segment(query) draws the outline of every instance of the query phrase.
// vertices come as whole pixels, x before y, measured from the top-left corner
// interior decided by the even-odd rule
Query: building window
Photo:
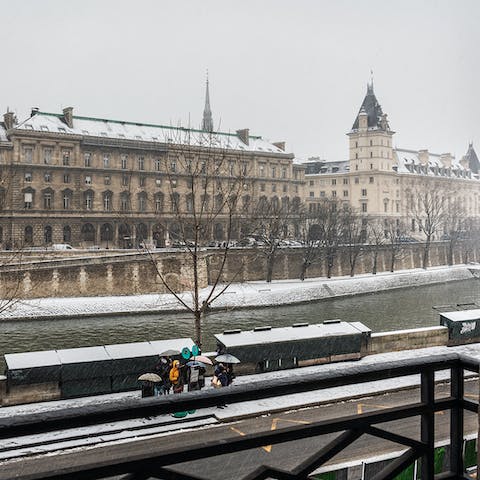
[[[44,204],[44,209],[51,209],[52,207],[52,194],[48,192],[47,192],[43,194]]]
[[[332,179],[331,182],[332,185],[336,185],[336,179]]]
[[[104,178],[104,184],[106,185],[110,185],[111,183],[111,179],[110,175],[105,175]]]
[[[388,209],[388,202],[385,201],[384,204],[384,213],[387,213]]]
[[[260,184],[260,190],[261,192],[265,192],[265,187],[266,187],[264,183]]]
[[[312,180],[310,180],[309,183],[310,186],[314,186],[314,181]]]
[[[311,191],[309,193],[310,198],[314,198],[314,193],[315,192]]]
[[[24,177],[25,182],[29,183],[32,182],[32,172],[25,172]]]
[[[24,195],[24,208],[27,209],[32,209],[33,203],[33,193],[31,192],[26,192]]]
[[[138,200],[138,208],[140,212],[144,212],[146,211],[147,203],[147,199],[145,194],[143,193],[139,195]]]
[[[370,158],[373,158],[373,153],[374,152],[370,151]],[[372,165],[372,164],[371,163],[371,165]]]
[[[63,151],[62,157],[63,159],[63,165],[65,166],[69,166],[70,164],[70,158],[71,152],[69,151]]]
[[[85,177],[85,184],[87,185],[91,185],[92,183],[92,177],[88,175],[86,176]]]
[[[193,198],[191,195],[187,195],[186,200],[186,211],[190,213],[193,212]]]
[[[343,196],[346,197],[348,197],[348,190],[344,190],[343,192]]]
[[[162,182],[161,178],[156,178],[155,181],[156,186],[161,186]]]
[[[366,195],[367,197],[367,189],[362,189],[361,191],[361,195],[365,197]]]
[[[265,166],[264,164],[260,164],[259,167],[259,175],[260,177],[264,177],[265,175]]]
[[[276,192],[276,184],[272,184],[271,188],[272,190],[272,192]]]
[[[145,164],[144,157],[139,157],[138,160],[138,169],[140,170],[144,170],[145,166]]]
[[[67,225],[63,227],[63,242],[68,243],[72,242],[71,241],[71,227]]]
[[[362,213],[366,213],[367,211],[367,205],[366,203],[362,203],[361,205],[361,209]]]
[[[158,158],[157,157],[154,161],[154,167],[155,171],[160,171],[161,169],[161,160]]]
[[[129,180],[128,175],[123,175],[122,178],[122,186],[128,186],[129,182]]]
[[[71,207],[71,194],[68,192],[64,192],[63,197],[63,209],[66,210],[70,209]]]
[[[44,241],[47,245],[48,244],[52,243],[52,227],[48,225],[44,228]]]
[[[24,162],[27,163],[32,163],[33,161],[33,148],[31,147],[25,147],[23,148],[23,152]]]
[[[50,183],[52,181],[52,177],[51,172],[45,172],[44,176],[44,180],[46,183]]]
[[[85,154],[84,152],[84,166],[87,167],[91,167],[91,154],[90,152],[86,152]]]
[[[288,188],[287,184],[283,184],[283,188],[282,189],[283,193],[287,193],[288,189]]]
[[[24,235],[24,239],[26,244],[32,244],[33,242],[33,228],[32,226],[28,226],[26,227],[25,228]]]
[[[170,182],[172,188],[176,188],[177,186],[177,179],[171,179]]]
[[[109,193],[104,193],[103,198],[103,207],[104,211],[111,211],[111,194]]]
[[[163,211],[163,195],[156,195],[155,198],[155,212],[158,213]]]
[[[85,195],[85,209],[88,210],[92,210],[93,206],[93,194],[89,192],[88,191]]]
[[[172,160],[170,163],[170,171],[173,173],[175,173],[177,169],[177,165],[175,160]]]
[[[337,195],[337,193],[334,189],[331,193],[331,194],[334,199]]]
[[[354,179],[354,183],[357,184],[359,184],[359,177],[355,177]]]
[[[108,154],[104,154],[103,159],[103,167],[105,168],[109,168],[110,160],[110,156]]]
[[[272,178],[276,178],[276,167],[273,166],[271,170],[272,172]]]
[[[64,173],[63,176],[63,183],[68,183],[66,184],[70,183],[70,174],[66,173]]]
[[[372,184],[374,183],[374,177],[369,177],[369,183]]]
[[[358,159],[358,153],[355,153],[355,159]]]
[[[144,176],[140,176],[139,179],[139,185],[140,187],[144,187],[146,183],[146,177]]]
[[[127,155],[123,155],[125,154],[121,155],[121,168],[123,169],[127,169],[128,167],[128,159]]]
[[[320,197],[325,197],[325,191],[320,191]]]
[[[344,178],[343,180],[343,184],[346,185],[348,185],[348,178]]]
[[[43,150],[44,164],[51,164],[52,161],[53,151],[51,148],[46,148]]]

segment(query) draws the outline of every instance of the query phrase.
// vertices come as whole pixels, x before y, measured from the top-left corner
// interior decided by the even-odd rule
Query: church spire
[[[209,132],[213,132],[213,123],[212,114],[210,106],[209,88],[208,69],[207,72],[206,85],[205,104],[203,114],[202,126],[202,130]]]

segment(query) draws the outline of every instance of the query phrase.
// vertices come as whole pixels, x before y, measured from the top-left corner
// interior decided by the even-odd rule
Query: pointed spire
[[[206,86],[205,103],[203,115],[202,126],[202,130],[210,132],[214,131],[213,130],[213,123],[212,114],[210,106],[209,85],[208,71],[207,69]]]

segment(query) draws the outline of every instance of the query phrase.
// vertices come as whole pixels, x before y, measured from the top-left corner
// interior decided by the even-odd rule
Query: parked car
[[[60,251],[75,250],[71,245],[64,243],[60,243],[62,244],[52,244],[51,249],[56,251]]]

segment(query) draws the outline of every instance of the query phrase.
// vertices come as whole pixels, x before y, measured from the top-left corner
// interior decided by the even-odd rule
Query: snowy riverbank
[[[368,274],[353,277],[317,278],[307,279],[302,282],[298,280],[282,280],[269,283],[259,281],[233,284],[210,306],[214,309],[253,308],[292,304],[320,300],[328,298],[364,294],[379,291],[469,279],[474,277],[465,264],[449,267],[437,267],[426,270],[420,269],[399,271],[394,273]],[[29,300],[18,302],[0,314],[0,320],[16,320],[37,318],[41,319],[58,318],[76,318],[90,316],[121,315],[182,311],[183,308],[171,294],[150,294],[144,295],[97,297],[49,298]],[[182,295],[187,303],[191,300],[190,294],[186,293]],[[208,292],[208,288],[202,292],[203,299]]]

